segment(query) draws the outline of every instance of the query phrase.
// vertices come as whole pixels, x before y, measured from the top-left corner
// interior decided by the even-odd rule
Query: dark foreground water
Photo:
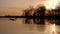
[[[45,20],[37,19],[33,19],[35,20],[31,19],[21,18],[19,18],[15,20],[11,20],[8,18],[0,18],[0,34],[60,34],[60,25],[56,25],[56,22],[57,24],[60,20],[53,20],[43,19]],[[41,23],[44,22],[44,24]]]

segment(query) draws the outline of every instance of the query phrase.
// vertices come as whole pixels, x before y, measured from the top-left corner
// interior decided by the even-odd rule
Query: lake
[[[60,34],[60,25],[56,25],[58,21],[59,23],[60,20],[55,20],[43,19],[45,20],[37,19],[32,19],[22,18],[18,18],[14,20],[10,20],[9,18],[0,18],[0,34]],[[44,21],[44,24],[42,24],[42,21]]]

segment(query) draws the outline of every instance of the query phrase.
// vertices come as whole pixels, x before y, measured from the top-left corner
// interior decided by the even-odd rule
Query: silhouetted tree
[[[36,15],[39,16],[44,16],[46,8],[45,10],[45,6],[40,6],[42,7],[37,8],[37,10],[34,14],[35,17]]]
[[[60,7],[57,7],[58,13],[60,16]]]
[[[34,8],[30,6],[29,8],[24,10],[25,16],[32,16],[33,15],[32,12],[34,11],[31,11],[35,9]]]

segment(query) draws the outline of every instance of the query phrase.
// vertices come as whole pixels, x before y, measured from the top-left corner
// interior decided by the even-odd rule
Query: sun
[[[47,10],[48,9],[55,9],[58,3],[58,1],[56,0],[50,0],[44,4]]]

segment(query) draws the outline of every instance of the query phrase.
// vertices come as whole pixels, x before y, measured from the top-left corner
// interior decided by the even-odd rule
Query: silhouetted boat
[[[17,19],[13,18],[10,18],[10,20],[15,21]]]

